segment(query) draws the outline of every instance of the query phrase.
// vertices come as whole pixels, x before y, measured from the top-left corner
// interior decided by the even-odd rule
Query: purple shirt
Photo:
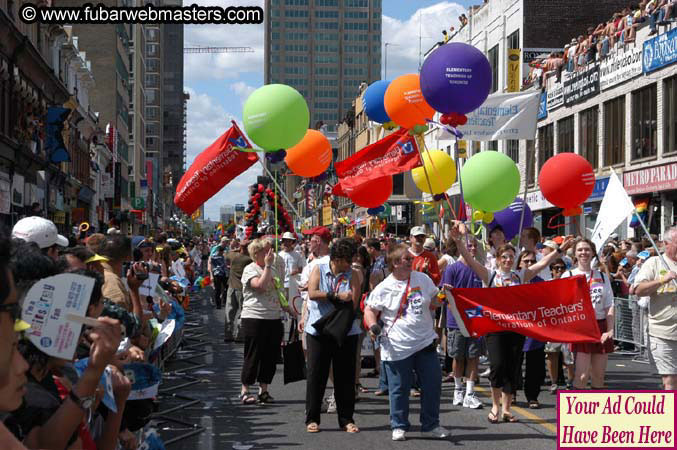
[[[482,288],[482,281],[471,268],[462,262],[458,261],[447,267],[441,279],[440,288],[445,284],[449,284],[455,288]],[[447,306],[447,328],[452,329],[458,329],[458,326],[450,309]]]

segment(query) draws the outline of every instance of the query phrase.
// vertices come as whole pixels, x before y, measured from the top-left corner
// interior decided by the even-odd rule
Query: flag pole
[[[526,164],[524,185],[523,202],[520,220],[517,249],[519,253],[521,246],[521,235],[523,227],[524,221],[525,211],[527,207],[527,200],[528,186],[530,163],[529,164],[528,148],[525,152],[526,160]]]

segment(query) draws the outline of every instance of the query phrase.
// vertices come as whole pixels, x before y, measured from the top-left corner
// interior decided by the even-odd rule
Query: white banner
[[[500,94],[490,95],[484,103],[476,110],[468,115],[468,120],[466,124],[457,128],[463,135],[463,139],[475,141],[485,141],[515,139],[534,139],[536,134],[537,118],[540,100],[540,91],[531,92]]]
[[[621,49],[612,53],[600,63],[600,89],[604,90],[631,79],[642,74],[642,56],[643,52],[641,47],[634,47],[624,51]]]
[[[616,173],[612,171],[600,208],[595,226],[593,230],[591,239],[594,243],[598,252],[601,251],[601,247],[618,226],[634,212],[635,208],[630,198],[624,188]]]

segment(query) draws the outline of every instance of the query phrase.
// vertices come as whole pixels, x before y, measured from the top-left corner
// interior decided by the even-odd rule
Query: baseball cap
[[[109,258],[106,257],[98,254],[95,254],[95,255],[89,258],[85,261],[85,265],[86,264],[94,262],[105,262],[109,261]]]
[[[121,230],[116,229],[118,228],[112,227],[108,229],[107,232],[108,235],[115,234],[121,234],[120,231]]]
[[[546,247],[556,250],[560,247],[559,246],[555,241],[551,240],[546,240],[543,244],[544,247]]]
[[[423,235],[425,236],[426,234],[423,228],[424,227],[418,226],[414,226],[416,227],[412,227],[410,231],[410,236],[418,236]]]
[[[327,228],[323,226],[319,226],[314,229],[313,230],[312,235],[316,235],[318,236],[326,242],[327,242],[331,241],[332,237],[332,235],[331,231]]]
[[[285,232],[284,234],[283,232],[282,239],[285,240],[292,240],[296,241],[296,237],[290,232]]]
[[[55,225],[52,221],[36,216],[31,216],[20,220],[15,224],[12,230],[12,237],[22,239],[28,242],[35,242],[41,249],[48,248],[56,244],[63,247],[68,247],[69,243],[67,238],[59,234]]]
[[[435,241],[431,238],[427,238],[425,241],[424,245],[423,243],[423,248],[430,251],[435,250],[436,246]]]

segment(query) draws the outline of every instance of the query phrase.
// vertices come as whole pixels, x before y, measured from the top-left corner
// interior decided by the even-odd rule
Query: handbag
[[[306,367],[305,356],[303,351],[302,342],[298,337],[298,332],[294,331],[293,335],[290,340],[283,347],[283,372],[284,384],[300,381],[306,379]],[[292,321],[293,330],[296,330],[294,321]]]

